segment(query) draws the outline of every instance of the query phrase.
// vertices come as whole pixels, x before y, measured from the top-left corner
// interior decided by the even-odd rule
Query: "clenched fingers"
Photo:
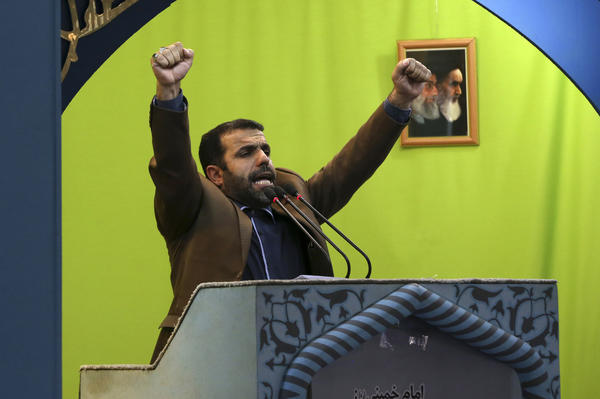
[[[425,82],[429,80],[431,76],[430,70],[418,61],[412,58],[408,58],[403,60],[400,66],[400,74],[404,75],[413,81],[418,82]]]
[[[175,66],[178,63],[184,58],[184,50],[183,46],[181,42],[176,42],[166,47],[162,47],[152,56],[152,61],[159,65],[160,67],[167,68]]]

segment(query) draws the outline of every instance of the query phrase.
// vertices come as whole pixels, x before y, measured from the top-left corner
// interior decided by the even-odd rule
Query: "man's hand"
[[[431,75],[431,71],[418,61],[412,58],[408,58],[399,62],[394,69],[392,76],[392,80],[394,84],[394,88],[388,99],[393,105],[401,109],[408,109],[411,103],[423,90],[424,83],[430,79]]]
[[[185,76],[191,67],[194,53],[191,49],[185,49],[179,41],[166,47],[162,47],[152,56],[151,61],[152,68],[157,81],[157,89],[156,96],[158,100],[169,100],[174,98],[179,94],[180,88],[180,82]]]

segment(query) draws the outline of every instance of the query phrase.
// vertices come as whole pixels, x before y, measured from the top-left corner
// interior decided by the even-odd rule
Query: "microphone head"
[[[286,192],[282,187],[278,186],[273,186],[273,188],[276,194],[280,199],[285,197],[286,196]]]
[[[273,188],[273,187],[268,186],[270,187],[265,187],[263,190],[263,192],[267,197],[269,200],[274,201],[274,199],[278,196]]]
[[[290,183],[286,183],[281,186],[281,187],[288,194],[295,197],[298,196],[298,193],[295,187]]]

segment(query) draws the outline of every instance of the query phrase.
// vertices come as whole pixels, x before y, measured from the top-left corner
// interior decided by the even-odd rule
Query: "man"
[[[397,65],[392,76],[394,90],[359,131],[329,163],[306,181],[294,172],[283,168],[274,169],[270,156],[270,148],[265,138],[262,125],[253,121],[240,119],[221,124],[204,135],[200,147],[200,158],[206,178],[198,173],[190,149],[186,101],[180,89],[180,83],[192,65],[194,52],[176,42],[154,54],[150,62],[157,81],[157,91],[151,107],[150,116],[154,153],[149,166],[151,176],[155,184],[155,212],[158,228],[165,239],[172,269],[171,278],[174,296],[168,315],[161,325],[162,329],[152,358],[153,362],[160,353],[196,286],[202,282],[250,279],[293,278],[301,274],[332,276],[333,272],[328,255],[310,243],[277,207],[272,207],[263,189],[276,185],[291,185],[328,218],[343,207],[360,185],[368,179],[390,151],[410,116],[409,104],[421,91],[423,82],[429,79],[430,71],[415,60],[405,60]],[[298,205],[318,224],[314,214],[302,204]],[[315,233],[314,238],[326,249],[325,241]]]
[[[442,135],[467,135],[467,126],[466,113],[462,112],[459,100],[462,94],[461,86],[463,82],[463,75],[460,69],[452,67],[444,74],[442,79],[438,83],[438,90],[439,94],[437,100],[440,112],[445,122],[443,125],[443,131]]]
[[[411,103],[412,111],[412,119],[409,128],[409,137],[427,137],[439,135],[440,133],[436,131],[434,127],[438,125],[434,121],[440,117],[440,114],[437,102],[438,92],[436,75],[432,73],[430,79],[425,83],[422,91],[416,99]]]

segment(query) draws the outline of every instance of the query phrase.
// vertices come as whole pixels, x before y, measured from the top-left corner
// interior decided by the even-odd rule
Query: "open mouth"
[[[275,175],[269,172],[264,172],[259,174],[258,173],[255,177],[254,175],[251,180],[253,185],[254,186],[258,188],[262,188],[273,185],[274,176]]]
[[[259,179],[261,180],[257,180],[253,181],[253,185],[261,187],[264,187],[273,185],[272,181],[267,179]]]

